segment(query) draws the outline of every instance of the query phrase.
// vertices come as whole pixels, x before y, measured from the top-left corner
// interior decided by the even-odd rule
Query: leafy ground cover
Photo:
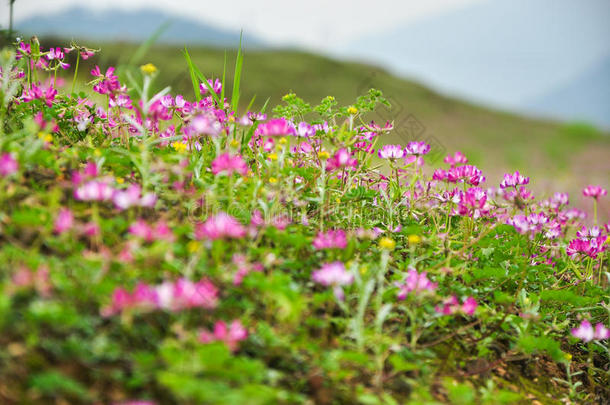
[[[111,66],[74,73],[90,81],[91,90],[77,92],[58,86],[69,53],[80,63],[95,53],[83,47],[41,49],[36,39],[2,51],[0,161],[0,395],[3,403],[231,404],[304,403],[420,404],[601,403],[609,400],[609,318],[608,225],[598,221],[597,208],[607,198],[605,186],[582,184],[589,212],[570,207],[567,193],[537,198],[529,188],[530,178],[517,172],[505,174],[501,182],[488,184],[484,174],[461,153],[452,151],[433,168],[425,161],[438,151],[423,141],[394,144],[382,141],[398,129],[391,123],[369,122],[367,115],[388,102],[380,91],[371,89],[346,106],[329,96],[314,107],[291,93],[279,105],[237,114],[240,98],[242,54],[237,53],[230,95],[225,74],[208,79],[185,53],[194,95],[151,90],[159,71],[152,63],[127,72],[122,83]]]

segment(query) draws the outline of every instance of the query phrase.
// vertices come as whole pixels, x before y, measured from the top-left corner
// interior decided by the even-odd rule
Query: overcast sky
[[[304,0],[300,1],[270,0],[223,0],[219,1],[167,0],[107,0],[87,2],[86,7],[99,10],[111,8],[134,9],[153,7],[227,28],[238,29],[243,28],[245,32],[258,36],[270,43],[280,45],[289,44],[322,51],[328,51],[343,43],[362,36],[425,17],[481,1],[482,0]],[[16,0],[14,8],[15,21],[39,14],[45,14],[83,4],[83,0]],[[8,0],[1,0],[0,11],[3,26],[8,26]]]

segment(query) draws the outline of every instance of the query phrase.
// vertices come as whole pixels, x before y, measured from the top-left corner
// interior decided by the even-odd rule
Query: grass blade
[[[239,87],[240,87],[241,76],[243,64],[242,39],[243,34],[243,30],[240,34],[239,48],[238,49],[236,60],[233,85],[231,103],[231,110],[236,111],[238,106],[240,93]]]
[[[201,100],[201,95],[199,89],[199,82],[197,76],[195,72],[195,67],[193,64],[187,49],[185,46],[184,51],[184,55],[187,62],[192,83],[195,95],[196,100],[199,101]]]
[[[224,57],[223,72],[222,79],[222,83],[221,81],[222,86],[220,98],[224,103],[225,95],[225,89],[226,79],[225,81],[226,76],[226,72],[227,54],[225,49]]]

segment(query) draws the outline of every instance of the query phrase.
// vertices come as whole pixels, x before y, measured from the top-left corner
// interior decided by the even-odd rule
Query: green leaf
[[[235,69],[234,74],[234,79],[232,91],[231,108],[233,111],[237,111],[240,95],[240,86],[241,78],[243,63],[243,55],[242,44],[243,30],[240,34],[240,38],[238,51],[236,59]]]

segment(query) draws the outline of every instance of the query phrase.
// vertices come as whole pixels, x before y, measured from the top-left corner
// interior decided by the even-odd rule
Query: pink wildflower
[[[344,230],[330,230],[326,232],[319,232],[313,242],[314,248],[318,250],[325,249],[333,248],[344,249],[347,245],[347,241],[346,234]]]
[[[399,291],[397,297],[400,300],[404,300],[409,293],[414,292],[416,295],[420,293],[428,291],[433,292],[437,288],[437,284],[430,281],[427,277],[427,272],[418,273],[416,269],[410,268],[407,274],[407,277],[404,284],[396,283],[397,287],[399,287]]]
[[[401,158],[405,156],[405,152],[401,145],[385,145],[378,151],[378,155],[380,158],[393,160]]]
[[[217,95],[220,95],[222,90],[222,84],[220,80],[216,78],[213,82],[212,79],[208,79],[207,81],[209,85],[212,89]],[[208,93],[208,88],[204,83],[200,83],[200,91],[202,95],[204,95]]]
[[[312,275],[312,280],[325,286],[333,286],[333,291],[337,299],[342,301],[344,298],[344,293],[341,286],[352,284],[354,278],[353,274],[347,272],[343,263],[338,261],[330,263],[324,264],[320,269],[313,272]]]
[[[482,173],[477,167],[470,165],[465,165],[463,166],[457,166],[450,169],[447,173],[447,180],[452,183],[465,182],[469,184],[477,187],[480,183],[485,182],[485,178]]]
[[[296,132],[296,136],[300,137],[304,137],[308,138],[313,136],[317,133],[316,132],[315,128],[308,123],[306,122],[300,122],[297,126]]]
[[[578,327],[571,330],[571,334],[575,337],[585,342],[588,342],[595,339],[595,331],[591,324],[588,320],[583,320]]]
[[[223,212],[209,218],[202,224],[197,224],[195,231],[195,237],[198,239],[207,239],[214,240],[224,238],[242,238],[246,233],[246,229],[233,217]]]
[[[157,199],[155,193],[147,193],[143,195],[141,193],[141,187],[136,184],[131,184],[124,190],[116,190],[113,194],[112,199],[116,207],[121,210],[127,209],[133,206],[138,206],[152,208],[155,204]]]
[[[513,174],[505,174],[503,180],[500,185],[502,189],[511,187],[515,187],[523,185],[529,184],[530,178],[522,175],[517,171]]]
[[[255,134],[257,137],[262,136],[296,136],[296,131],[293,124],[289,121],[284,118],[274,118],[265,123],[261,123],[256,130]]]
[[[449,315],[461,312],[467,315],[473,315],[478,305],[476,301],[473,297],[467,297],[460,306],[458,298],[454,295],[444,301],[442,306],[436,306],[435,311],[438,313],[445,315]]]
[[[427,154],[430,150],[431,149],[430,145],[423,142],[417,141],[413,141],[408,143],[405,149],[405,153],[408,154],[412,155],[416,155],[418,156]]]
[[[74,222],[74,218],[71,210],[66,208],[62,208],[59,212],[55,220],[54,225],[54,232],[60,234],[72,228]]]
[[[354,167],[357,165],[357,161],[346,148],[341,148],[330,158],[327,161],[326,166],[326,170],[331,171],[341,168],[348,167]]]
[[[598,199],[599,197],[607,195],[607,190],[599,186],[597,186],[589,185],[583,189],[583,195],[589,197],[593,197],[594,199]]]
[[[233,155],[233,156],[228,153],[220,154],[211,164],[213,174],[217,175],[223,173],[229,175],[231,175],[234,171],[242,175],[246,175],[248,171],[248,166],[240,155]]]
[[[205,344],[220,341],[225,343],[229,350],[233,352],[237,350],[239,342],[244,340],[247,338],[248,332],[242,324],[240,320],[233,320],[228,328],[224,321],[217,321],[215,324],[213,333],[206,330],[202,330],[199,335],[199,341]]]
[[[10,153],[5,153],[0,156],[0,175],[4,176],[8,176],[13,174],[17,172],[18,168],[18,164],[16,160]]]
[[[465,155],[463,155],[460,151],[456,151],[453,156],[449,155],[444,158],[444,162],[448,164],[452,167],[454,167],[458,164],[464,164],[468,163],[468,160]]]
[[[75,199],[85,201],[103,201],[110,200],[114,193],[114,189],[103,181],[91,180],[76,188],[74,194]]]

